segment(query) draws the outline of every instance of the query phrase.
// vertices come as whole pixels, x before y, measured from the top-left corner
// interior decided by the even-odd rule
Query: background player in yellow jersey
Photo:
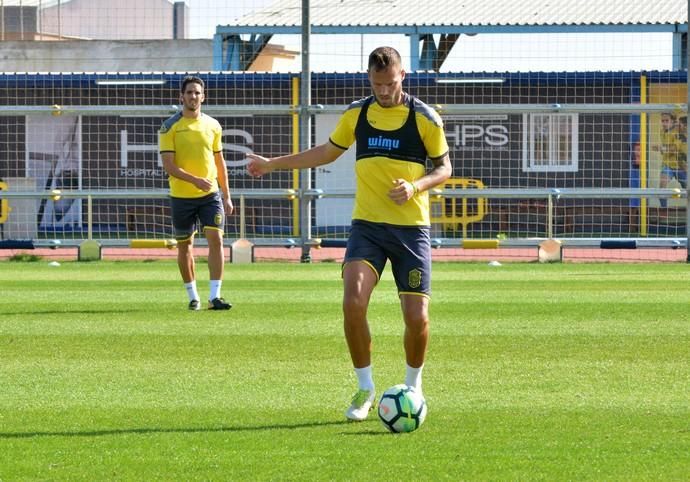
[[[169,176],[172,220],[175,234],[178,244],[178,266],[188,294],[190,310],[200,310],[200,300],[196,284],[195,261],[193,250],[193,242],[198,223],[202,228],[208,243],[208,262],[210,281],[209,310],[228,310],[232,306],[221,297],[221,290],[224,268],[223,238],[225,214],[232,214],[233,208],[228,187],[227,172],[222,151],[222,129],[218,121],[201,112],[201,105],[205,99],[203,80],[197,77],[189,76],[183,79],[180,90],[181,111],[165,121],[159,132],[159,145],[164,167]]]
[[[375,400],[375,388],[372,375],[371,354],[371,339],[367,317],[367,312],[371,294],[380,277],[386,263],[390,260],[399,295],[405,326],[404,341],[406,368],[405,384],[422,391],[422,374],[429,334],[429,306],[431,263],[429,203],[427,190],[446,181],[452,172],[441,119],[433,109],[403,91],[402,86],[405,75],[398,52],[391,47],[379,47],[370,54],[368,64],[368,78],[374,95],[352,103],[342,117],[327,142],[303,152],[270,159],[251,154],[248,170],[251,175],[260,176],[274,170],[316,167],[332,162],[356,141],[356,158],[355,171],[357,183],[351,230],[347,246],[342,273],[344,285],[343,306],[345,335],[357,378],[359,387],[345,416],[352,420],[365,420]],[[432,168],[427,172],[426,161],[431,160]]]
[[[680,183],[684,189],[687,185],[687,150],[686,131],[687,127],[683,127],[683,131],[681,134],[679,125],[676,124],[676,119],[675,115],[666,112],[661,114],[661,119],[660,146],[657,148],[661,151],[662,163],[659,182],[659,187],[666,188],[674,178]],[[661,198],[660,203],[661,207],[666,207],[667,203],[666,199]]]

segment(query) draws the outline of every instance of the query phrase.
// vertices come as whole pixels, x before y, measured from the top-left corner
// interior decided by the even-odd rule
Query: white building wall
[[[188,71],[192,72],[213,70],[213,52],[212,39],[188,40],[69,41],[56,42],[48,41],[35,41],[31,42],[13,41],[0,42],[0,72],[111,72]]]
[[[129,39],[171,39],[173,35],[173,4],[168,0],[72,0],[61,2],[59,8],[57,5],[43,9],[39,16],[39,29],[44,33],[63,36],[90,39],[124,40]]]

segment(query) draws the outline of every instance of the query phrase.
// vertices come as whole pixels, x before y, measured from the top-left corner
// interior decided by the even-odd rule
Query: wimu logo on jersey
[[[368,148],[377,148],[391,150],[400,148],[400,140],[396,139],[384,138],[385,137],[381,136],[376,137],[368,137]]]

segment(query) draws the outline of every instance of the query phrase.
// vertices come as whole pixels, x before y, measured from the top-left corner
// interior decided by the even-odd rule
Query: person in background
[[[223,240],[225,215],[233,212],[221,142],[222,129],[217,120],[201,112],[201,106],[205,99],[204,82],[199,77],[187,76],[182,80],[180,92],[181,111],[164,121],[159,132],[159,146],[164,168],[169,176],[172,221],[175,237],[178,243],[178,265],[189,299],[188,309],[197,311],[201,308],[200,299],[197,289],[193,244],[198,222],[202,228],[208,243],[208,264],[210,279],[210,289],[208,308],[212,310],[228,310],[233,306],[220,295],[224,271],[224,259]]]
[[[687,140],[684,144],[681,140],[679,127],[676,123],[676,118],[674,114],[670,113],[661,113],[661,141],[659,149],[661,153],[662,160],[662,164],[659,181],[659,188],[666,188],[673,179],[677,180],[684,189],[687,185],[687,167],[686,163],[687,151]],[[659,203],[663,209],[667,206],[667,199],[662,198]]]
[[[640,188],[640,175],[641,153],[641,146],[639,142],[634,142],[632,145],[631,162],[629,178],[629,188]],[[637,232],[639,229],[640,197],[636,197],[629,200],[629,227],[631,232]]]

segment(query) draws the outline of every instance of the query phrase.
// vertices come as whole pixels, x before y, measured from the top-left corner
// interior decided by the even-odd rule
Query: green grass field
[[[436,263],[434,274],[430,349],[425,370],[424,389],[430,411],[424,425],[415,434],[388,434],[373,413],[366,423],[347,423],[342,414],[356,385],[342,333],[340,265],[336,263],[228,265],[223,292],[236,306],[229,312],[187,312],[185,294],[173,261],[68,263],[52,268],[45,262],[0,262],[0,480],[534,480],[686,480],[690,479],[690,268],[684,264],[534,264]],[[374,372],[378,390],[403,381],[402,321],[392,279],[388,270],[372,299],[370,320],[374,342]],[[199,263],[201,296],[208,294],[206,265]]]

